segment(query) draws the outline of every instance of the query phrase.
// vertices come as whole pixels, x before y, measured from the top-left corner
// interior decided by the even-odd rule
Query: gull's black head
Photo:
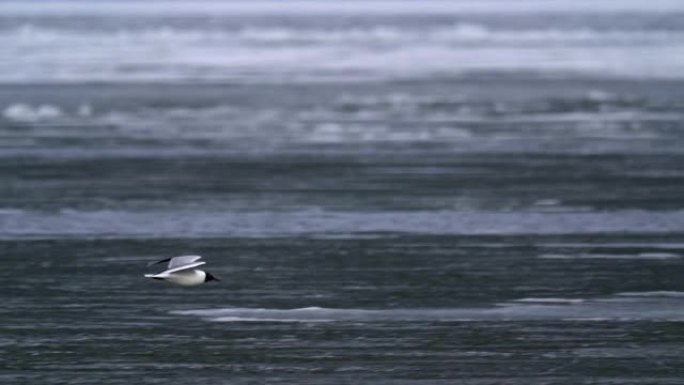
[[[204,282],[215,281],[219,281],[221,280],[217,278],[210,273],[208,272],[206,272],[206,274]]]

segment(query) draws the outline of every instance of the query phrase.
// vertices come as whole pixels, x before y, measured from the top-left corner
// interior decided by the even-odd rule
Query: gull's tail
[[[145,274],[144,277],[149,278],[151,278],[157,280],[163,280],[165,279],[161,277],[157,274]]]

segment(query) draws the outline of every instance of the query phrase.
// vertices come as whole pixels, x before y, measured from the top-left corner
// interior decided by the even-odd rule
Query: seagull
[[[220,280],[208,272],[196,268],[207,262],[199,261],[202,257],[197,255],[188,255],[186,256],[178,256],[164,259],[157,262],[150,263],[149,266],[161,263],[168,262],[167,270],[157,274],[144,274],[145,277],[159,280],[163,280],[183,286],[196,286],[211,281],[218,281]]]

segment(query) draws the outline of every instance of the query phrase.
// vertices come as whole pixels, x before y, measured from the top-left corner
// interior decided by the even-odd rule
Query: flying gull
[[[195,255],[187,255],[168,258],[149,264],[148,267],[160,263],[169,262],[166,270],[157,274],[145,274],[145,277],[160,280],[164,280],[182,286],[196,286],[211,281],[220,281],[210,273],[196,268],[207,263],[199,260],[203,257]]]

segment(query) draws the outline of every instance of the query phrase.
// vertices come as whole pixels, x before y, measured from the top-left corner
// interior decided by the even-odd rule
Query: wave
[[[62,117],[63,114],[61,108],[51,105],[44,105],[34,106],[18,103],[16,104],[12,104],[5,108],[2,113],[2,117],[8,120],[18,122],[31,122],[50,121]]]
[[[646,13],[680,12],[684,10],[681,0],[653,0],[646,2],[634,0],[608,1],[599,2],[564,0],[545,1],[535,0],[490,0],[486,1],[468,0],[461,0],[457,2],[448,2],[437,0],[415,1],[368,1],[354,0],[341,2],[302,0],[290,0],[285,6],[281,1],[265,0],[252,2],[242,1],[232,1],[220,2],[203,0],[197,1],[174,1],[171,7],[166,1],[126,2],[107,0],[99,0],[96,5],[91,3],[69,0],[60,0],[40,3],[14,0],[0,2],[0,14],[12,16],[70,15],[87,16],[107,15],[126,16],[250,15],[324,15],[328,14],[341,15],[443,15],[482,14],[557,13],[584,14],[637,12]]]
[[[16,140],[39,139],[46,136],[78,138],[83,140],[116,139],[123,143],[143,140],[163,143],[171,139],[189,142],[193,140],[211,140],[217,143],[233,144],[240,143],[251,144],[256,143],[276,146],[296,144],[310,145],[360,143],[403,143],[450,144],[474,149],[478,144],[492,151],[491,144],[501,140],[509,143],[505,149],[511,151],[517,139],[521,145],[546,139],[619,139],[628,145],[638,140],[668,140],[679,133],[670,128],[684,117],[679,113],[656,113],[641,105],[629,106],[630,112],[603,112],[581,111],[595,107],[619,108],[620,100],[597,101],[590,98],[566,99],[560,108],[542,101],[527,104],[499,103],[495,108],[490,103],[449,97],[426,98],[419,95],[410,96],[398,94],[388,98],[342,98],[329,107],[313,110],[305,108],[249,107],[230,105],[199,106],[191,108],[169,107],[136,107],[118,110],[105,110],[85,102],[77,106],[71,105],[11,103],[3,108],[0,104],[0,132],[20,126],[32,127]],[[569,209],[554,200],[542,200],[535,203],[536,209],[548,211]],[[3,127],[2,120],[12,123]]]
[[[652,43],[666,43],[679,44],[684,36],[684,30],[662,29],[594,29],[586,27],[576,28],[514,29],[496,28],[483,24],[462,22],[449,25],[421,26],[382,25],[338,27],[272,27],[268,26],[256,27],[227,28],[209,27],[202,28],[186,27],[160,26],[141,28],[99,29],[94,27],[85,31],[77,28],[59,28],[28,24],[4,30],[0,40],[10,49],[15,45],[39,48],[46,44],[83,44],[97,40],[101,46],[125,46],[135,44],[172,44],[177,48],[187,44],[220,45],[242,45],[257,44],[276,45],[324,44],[328,46],[332,44],[357,45],[373,47],[377,44],[451,44],[475,42],[479,44],[494,43],[544,43],[549,44],[564,43],[622,43],[636,45]]]
[[[648,297],[671,298],[684,298],[684,292],[678,291],[648,291],[644,292],[625,292],[617,294],[618,296],[631,297]]]
[[[314,307],[287,309],[249,308],[226,308],[171,311],[171,314],[194,316],[213,322],[369,322],[466,322],[489,321],[537,321],[541,320],[572,321],[684,321],[683,295],[672,295],[673,291],[666,295],[657,294],[663,299],[652,301],[652,295],[645,295],[640,298],[634,295],[627,301],[620,299],[630,293],[623,293],[610,297],[594,299],[571,298],[525,298],[502,303],[492,307],[472,308],[443,308],[439,309],[409,308],[377,309],[345,309]]]
[[[540,304],[553,305],[574,305],[582,303],[587,300],[580,298],[536,298],[532,297],[530,298],[524,298],[518,299],[511,301],[514,303]]]
[[[194,315],[210,321],[219,322],[343,322],[418,321],[470,321],[476,319],[478,312],[466,309],[343,309],[312,307],[293,309],[269,309],[233,308],[174,311],[170,313],[180,315]]]
[[[676,232],[681,230],[681,221],[684,211],[662,212],[631,211],[604,213],[554,213],[463,211],[395,211],[360,213],[321,211],[304,211],[282,212],[272,211],[244,212],[237,208],[217,212],[209,206],[203,210],[191,205],[189,209],[135,211],[119,210],[97,210],[89,211],[67,210],[55,214],[39,212],[0,213],[0,239],[34,237],[96,236],[101,237],[169,237],[190,238],[232,235],[248,237],[264,237],[292,235],[395,233],[464,235],[577,234],[631,233],[652,234]]]
[[[630,254],[584,253],[580,254],[544,254],[539,256],[540,259],[574,260],[579,259],[594,259],[617,260],[658,260],[677,259],[681,258],[681,255],[673,253],[657,252],[644,252],[646,253]]]
[[[477,23],[458,23],[451,25],[410,27],[399,25],[385,25],[338,27],[273,27],[211,28],[158,26],[138,29],[128,27],[114,30],[53,28],[31,24],[4,30],[0,37],[0,53],[5,58],[0,65],[0,81],[10,83],[43,82],[203,81],[262,82],[306,82],[335,79],[356,80],[375,80],[420,77],[450,77],[469,76],[473,73],[515,74],[522,73],[564,77],[582,75],[636,78],[684,78],[684,30],[664,30],[539,29],[535,30],[499,29]],[[665,59],[653,61],[656,56]]]
[[[663,250],[684,249],[684,243],[678,242],[617,242],[599,243],[577,242],[540,242],[539,244],[548,248],[578,248],[582,249],[595,248],[646,248]]]

